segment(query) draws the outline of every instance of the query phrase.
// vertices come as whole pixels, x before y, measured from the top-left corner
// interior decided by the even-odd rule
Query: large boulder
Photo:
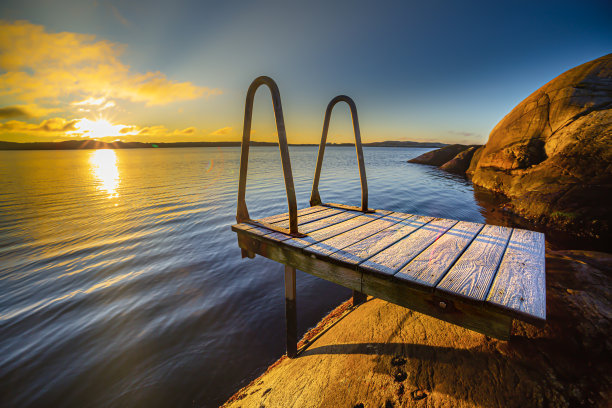
[[[612,194],[612,53],[569,70],[543,86],[515,107],[491,132],[488,141],[482,150],[476,152],[467,171],[473,182],[488,189],[503,193],[510,198],[515,211],[531,219],[565,229],[572,229],[580,235],[605,236],[610,234],[611,216],[609,200]]]
[[[441,166],[454,158],[460,153],[466,150],[472,146],[467,145],[457,144],[453,144],[423,154],[419,156],[407,161],[410,163],[424,164],[428,165]]]
[[[467,170],[468,169],[474,154],[480,147],[474,146],[470,146],[465,150],[456,155],[456,156],[442,165],[440,169],[453,173],[465,175]]]

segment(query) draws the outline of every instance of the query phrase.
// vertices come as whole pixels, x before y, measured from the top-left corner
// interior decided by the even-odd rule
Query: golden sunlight
[[[106,191],[110,198],[118,197],[117,188],[119,184],[120,180],[117,164],[117,158],[115,150],[105,149],[92,151],[90,158],[91,170],[93,174],[98,180],[98,189]]]
[[[105,119],[89,120],[91,119],[80,119],[75,125],[76,130],[70,133],[80,134],[81,137],[86,137],[94,139],[99,139],[105,137],[122,135],[120,131],[127,126],[121,125],[114,125]]]

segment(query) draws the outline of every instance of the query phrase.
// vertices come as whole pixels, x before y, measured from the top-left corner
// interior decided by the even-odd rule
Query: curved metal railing
[[[353,100],[349,97],[345,95],[339,95],[332,99],[328,105],[325,114],[321,142],[319,148],[310,201],[311,206],[323,204],[319,193],[318,188],[329,126],[330,119],[333,108],[338,102],[345,102],[349,105],[351,113],[355,137],[355,144],[357,155],[362,194],[361,203],[361,208],[352,206],[332,204],[326,203],[327,206],[338,207],[366,212],[371,212],[368,208],[368,192],[360,131],[356,106]]]
[[[285,127],[280,95],[278,87],[274,80],[266,76],[260,76],[253,81],[249,87],[246,97],[243,136],[241,148],[240,171],[236,219],[238,223],[250,223],[256,225],[261,225],[267,228],[296,236],[304,236],[298,232],[297,211],[297,205]],[[250,219],[245,199],[250,139],[253,105],[254,96],[257,90],[262,85],[267,85],[271,92],[272,99],[276,122],[277,131],[279,140],[279,147],[288,203],[289,221],[289,230],[273,225],[261,222],[256,222]]]

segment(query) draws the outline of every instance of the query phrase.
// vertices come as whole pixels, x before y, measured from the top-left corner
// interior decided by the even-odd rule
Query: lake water
[[[217,406],[284,353],[284,267],[261,257],[243,260],[230,224],[234,223],[240,149],[235,147],[162,149],[0,152],[0,407],[33,407],[42,406],[83,407],[132,406],[165,407]],[[371,207],[479,222],[484,222],[484,208],[476,201],[471,183],[431,167],[405,163],[430,149],[364,148]],[[287,203],[277,147],[252,147],[246,201],[253,218],[285,212]],[[351,147],[327,147],[320,188],[322,200],[357,205],[361,200],[355,150]],[[351,294],[349,290],[298,271],[297,282],[298,331],[300,335]],[[315,147],[290,147],[299,209],[307,206],[317,153]]]

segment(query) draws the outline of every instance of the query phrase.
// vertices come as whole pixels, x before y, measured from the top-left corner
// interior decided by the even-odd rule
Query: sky
[[[539,87],[569,69],[612,52],[612,3],[608,1],[366,1],[122,1],[4,0],[0,3],[0,140],[22,142],[89,139],[152,142],[241,141],[246,90],[253,79],[266,74],[277,82],[281,94],[289,143],[319,143],[326,104],[336,95],[345,94],[356,100],[363,142],[391,140],[436,141],[450,143],[485,143],[491,130],[511,109]],[[277,138],[269,90],[261,86],[255,99],[252,140],[273,141]],[[336,105],[327,142],[351,142],[354,137],[347,105]]]

